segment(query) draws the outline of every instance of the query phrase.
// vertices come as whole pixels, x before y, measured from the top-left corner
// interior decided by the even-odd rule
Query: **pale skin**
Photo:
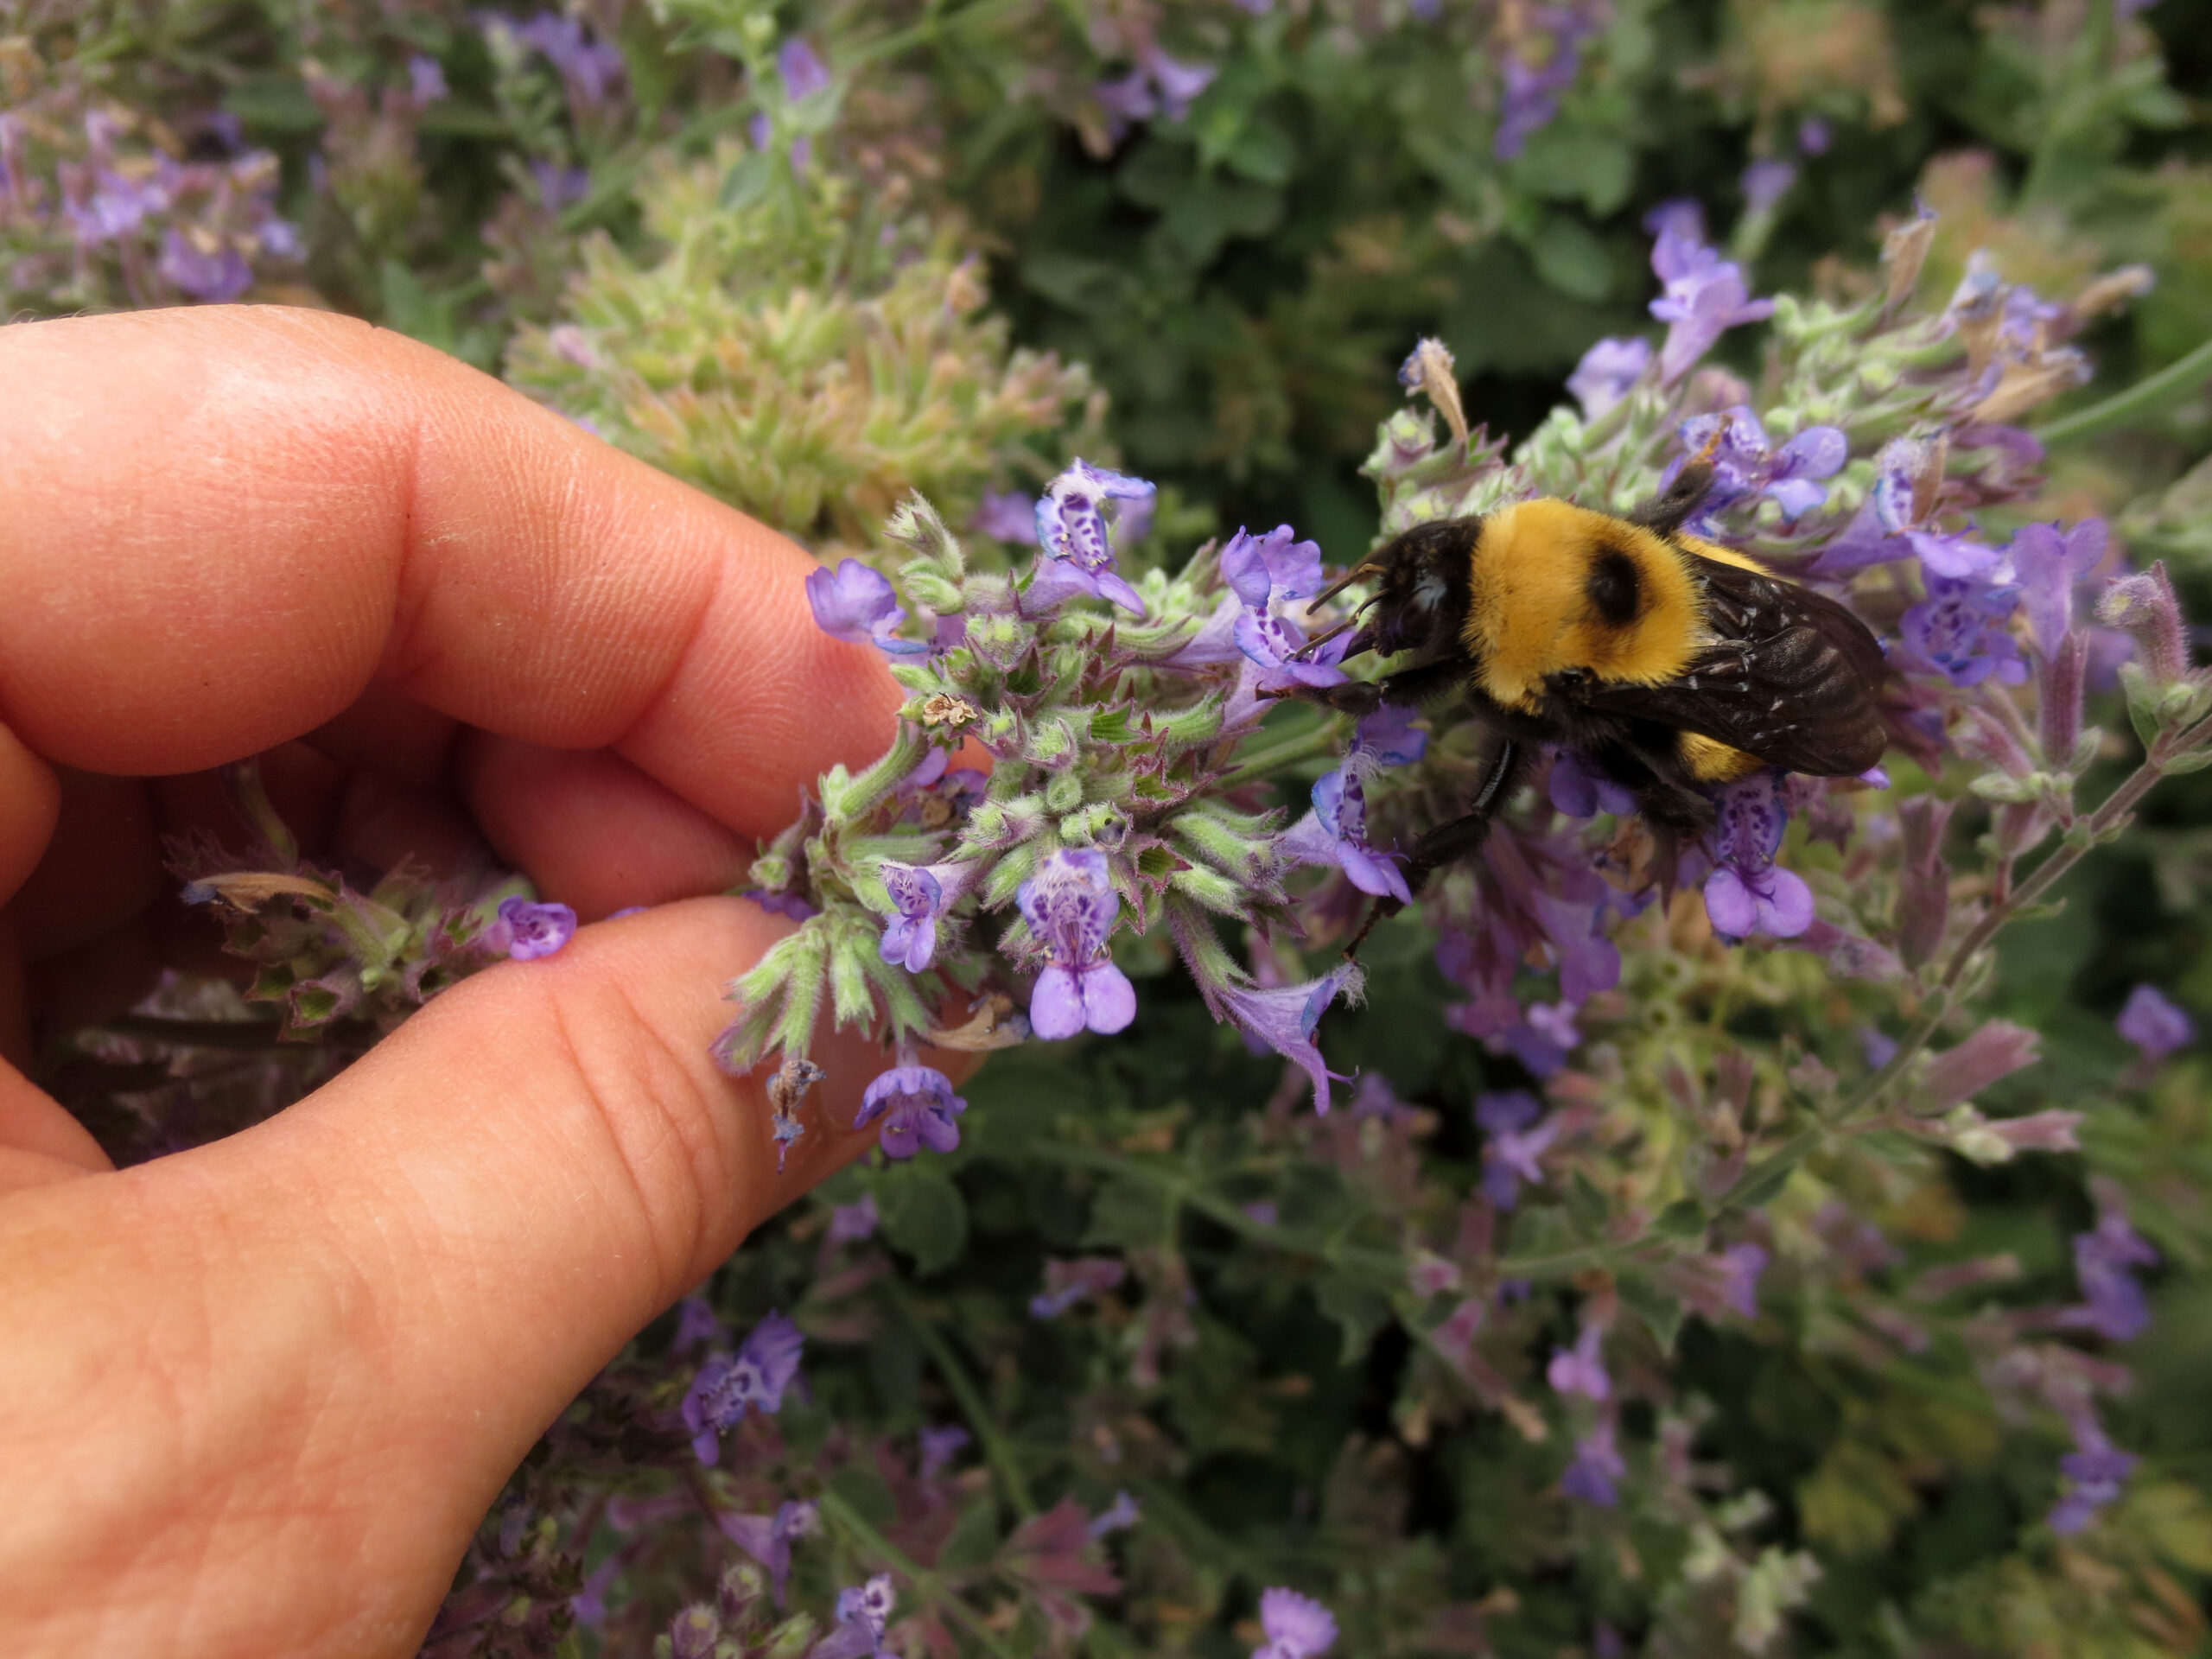
[[[877,657],[815,630],[800,586],[810,558],[776,533],[630,459],[490,378],[401,337],[315,313],[217,307],[0,329],[0,1652],[29,1656],[411,1655],[482,1515],[536,1436],[632,1333],[722,1261],[760,1222],[871,1142],[821,1122],[779,1178],[760,1087],[719,1074],[707,1047],[730,1013],[718,995],[785,926],[723,891],[825,766],[867,762],[887,745],[899,696]],[[587,920],[639,903],[647,914],[585,926],[558,957],[499,966],[448,993],[308,1100],[227,1140],[118,1172],[77,1121],[27,1079],[34,1014],[48,1031],[108,1016],[143,992],[162,962],[207,966],[210,934],[175,905],[157,833],[227,818],[210,769],[253,753],[306,841],[376,864],[446,859],[476,836]],[[825,1052],[824,1113],[844,1123],[882,1054],[855,1043]]]

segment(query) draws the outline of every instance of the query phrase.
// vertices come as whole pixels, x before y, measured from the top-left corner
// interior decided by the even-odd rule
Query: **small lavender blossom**
[[[173,226],[166,232],[156,267],[162,277],[192,299],[207,303],[226,303],[240,298],[252,285],[253,271],[245,257],[233,247],[204,229]]]
[[[834,1608],[838,1628],[810,1650],[808,1659],[862,1659],[862,1656],[884,1655],[881,1643],[897,1600],[889,1574],[877,1574],[861,1586],[840,1590]]]
[[[1109,1256],[1047,1260],[1046,1266],[1045,1289],[1031,1300],[1029,1308],[1032,1317],[1039,1319],[1055,1319],[1077,1304],[1118,1287],[1127,1276],[1127,1264]]]
[[[1244,605],[1262,611],[1290,601],[1309,597],[1320,590],[1322,584],[1321,550],[1317,542],[1295,540],[1293,527],[1284,524],[1257,537],[1242,527],[1223,549],[1217,563],[1224,582]]]
[[[791,1565],[791,1545],[796,1539],[817,1534],[820,1529],[818,1510],[813,1503],[787,1500],[772,1515],[719,1512],[715,1518],[721,1531],[761,1565],[770,1577],[775,1604],[783,1606]]]
[[[1707,915],[1717,935],[1738,940],[1758,934],[1787,939],[1802,934],[1815,919],[1812,892],[1802,878],[1774,863],[1789,817],[1776,773],[1762,770],[1727,787],[1721,796],[1712,841],[1715,868],[1703,887]]]
[[[1618,1501],[1618,1484],[1626,1472],[1624,1462],[1618,1451],[1615,1424],[1606,1418],[1578,1440],[1573,1459],[1560,1478],[1560,1490],[1565,1496],[1605,1509],[1616,1507]]]
[[[2147,1328],[2152,1319],[2147,1298],[2131,1269],[2156,1265],[2158,1253],[2132,1228],[2124,1212],[2115,1205],[2105,1205],[2094,1230],[2075,1235],[2072,1240],[2077,1279],[2084,1302],[2060,1315],[2063,1324],[2090,1331],[2111,1342],[2130,1342]]]
[[[577,929],[577,916],[570,906],[556,903],[535,903],[515,896],[503,901],[498,908],[499,925],[493,930],[496,938],[503,925],[507,955],[515,961],[530,961],[556,954],[569,942]]]
[[[1830,123],[1818,117],[1808,117],[1801,121],[1796,134],[1797,148],[1805,155],[1814,156],[1824,155],[1833,143],[1833,133]]]
[[[1652,268],[1664,286],[1662,296],[1649,303],[1650,315],[1670,326],[1660,355],[1661,383],[1672,385],[1704,356],[1728,327],[1770,317],[1774,308],[1771,300],[1751,300],[1742,269],[1701,242],[1701,227],[1689,227],[1679,214],[1662,223],[1651,257]]]
[[[882,959],[918,973],[925,970],[933,961],[938,939],[938,924],[950,908],[957,904],[985,867],[978,861],[912,867],[886,859],[877,866],[895,912],[887,922],[878,947]],[[933,751],[940,778],[945,772],[942,764],[947,751]]]
[[[1117,1491],[1111,1505],[1090,1519],[1086,1529],[1088,1536],[1095,1541],[1136,1526],[1141,1519],[1140,1507],[1127,1491]]]
[[[918,1478],[925,1482],[934,1480],[944,1471],[960,1452],[971,1443],[972,1438],[968,1430],[957,1425],[925,1427],[918,1432],[919,1454]]]
[[[1739,501],[1761,498],[1774,499],[1786,520],[1793,522],[1825,504],[1827,493],[1821,482],[1840,471],[1847,459],[1848,442],[1841,429],[1826,425],[1809,426],[1777,449],[1771,443],[1757,414],[1747,406],[1738,405],[1723,413],[1697,416],[1682,423],[1679,434],[1685,456],[1703,452],[1716,435],[1720,439],[1713,454],[1713,482],[1700,513],[1700,523],[1710,526],[1716,514]],[[1662,481],[1669,484],[1680,469],[1680,460]]]
[[[1537,1121],[1542,1109],[1534,1096],[1522,1090],[1478,1094],[1475,1111],[1478,1125],[1484,1131],[1483,1191],[1500,1210],[1515,1209],[1522,1183],[1541,1185],[1546,1178],[1538,1159],[1557,1138],[1559,1128],[1555,1120]]]
[[[1339,1631],[1333,1613],[1319,1601],[1287,1588],[1272,1587],[1262,1591],[1259,1605],[1261,1624],[1268,1641],[1254,1652],[1251,1659],[1311,1659],[1327,1651],[1336,1642]]]
[[[703,1296],[685,1297],[678,1305],[678,1325],[671,1344],[671,1351],[680,1355],[711,1346],[721,1336],[722,1325],[712,1306]]]
[[[1492,143],[1496,157],[1508,161],[1522,154],[1529,138],[1556,118],[1563,94],[1573,86],[1580,69],[1583,41],[1599,28],[1602,13],[1598,6],[1548,5],[1529,5],[1519,15],[1526,25],[1521,37],[1504,52],[1500,122]]]
[[[1603,338],[1586,352],[1566,383],[1567,389],[1581,402],[1585,421],[1595,421],[1621,403],[1648,369],[1653,354],[1649,342],[1641,338]]]
[[[832,85],[832,74],[817,53],[804,39],[796,35],[787,38],[778,49],[776,62],[785,96],[794,103],[826,90]]]
[[[1595,1325],[1584,1325],[1573,1350],[1555,1349],[1547,1370],[1547,1380],[1554,1391],[1563,1394],[1579,1393],[1596,1402],[1610,1397],[1611,1383],[1602,1360],[1603,1332]]]
[[[1709,1259],[1716,1273],[1721,1298],[1732,1310],[1747,1319],[1757,1317],[1757,1287],[1769,1261],[1768,1252],[1758,1243],[1747,1241],[1732,1245]]]
[[[1357,721],[1349,766],[1370,765],[1385,768],[1419,763],[1427,752],[1428,734],[1420,728],[1418,710],[1407,705],[1385,705]]]
[[[2073,1484],[2050,1512],[2047,1522],[2061,1535],[2076,1535],[2089,1525],[2098,1511],[2116,1500],[2139,1459],[2108,1445],[2101,1433],[2077,1434],[2078,1449],[2061,1458],[2060,1471]]]
[[[1046,856],[1017,893],[1018,906],[1031,931],[1050,958],[1033,992],[1030,1016],[1033,1034],[1047,1040],[1072,1037],[1085,1029],[1109,1035],[1124,1030],[1135,1017],[1135,988],[1107,955],[1108,943],[1122,904],[1112,885],[1105,855],[1095,849],[1058,850]]]
[[[2119,1033],[2137,1048],[2145,1062],[2156,1065],[2196,1039],[2195,1027],[2188,1014],[2152,986],[2145,982],[2133,989],[2116,1022]]]
[[[448,97],[449,90],[442,65],[437,59],[420,53],[410,56],[407,63],[410,99],[419,110]]]
[[[1900,634],[1910,656],[1961,687],[1971,687],[1993,677],[2006,684],[2022,683],[2028,670],[2008,625],[2018,603],[2018,589],[2010,582],[1979,576],[1952,577],[1931,571],[1925,576],[1926,598],[1906,611],[1900,623]]]
[[[1229,987],[1219,997],[1228,1020],[1243,1033],[1256,1038],[1305,1070],[1313,1084],[1316,1115],[1326,1116],[1332,1105],[1330,1084],[1344,1078],[1330,1071],[1313,1038],[1321,1016],[1339,996],[1356,1000],[1364,978],[1357,964],[1344,962],[1319,980],[1279,988]]]
[[[1283,855],[1300,863],[1336,865],[1360,891],[1406,904],[1412,900],[1408,881],[1389,855],[1379,853],[1366,840],[1364,793],[1361,782],[1340,769],[1325,773],[1312,787],[1310,813],[1278,841]]]
[[[855,1133],[882,1118],[878,1144],[887,1157],[896,1160],[910,1159],[921,1146],[941,1154],[957,1149],[961,1137],[956,1119],[966,1111],[966,1101],[954,1093],[950,1079],[934,1068],[916,1065],[893,1066],[878,1076],[868,1086],[852,1126]]]
[[[861,1243],[874,1236],[880,1224],[880,1211],[873,1193],[864,1193],[855,1203],[833,1206],[824,1239],[825,1248],[833,1249],[843,1244]]]
[[[1571,818],[1589,818],[1601,812],[1624,817],[1636,810],[1633,792],[1592,769],[1571,751],[1561,750],[1555,758],[1547,782],[1548,797],[1555,809]]]
[[[2032,524],[2021,527],[2005,550],[2019,587],[2020,600],[2038,649],[2045,661],[2054,658],[2073,624],[2073,603],[2076,585],[2102,562],[2108,544],[2108,531],[2102,519],[2082,519],[2069,531],[2055,524]]]
[[[1146,614],[1144,601],[1117,572],[1106,509],[1109,502],[1150,503],[1157,492],[1154,483],[1095,467],[1078,459],[1050,482],[1035,506],[1035,528],[1040,555],[1022,599],[1033,610],[1080,593],[1103,598],[1141,618]]]
[[[1905,556],[1914,547],[1906,535],[1918,521],[1918,505],[1924,480],[1931,497],[1944,452],[1938,442],[1910,436],[1889,441],[1875,456],[1876,479],[1851,522],[1828,542],[1809,569],[1821,575],[1843,575],[1866,567]]]
[[[892,657],[925,655],[926,644],[899,639],[894,631],[907,615],[888,579],[859,559],[848,557],[833,570],[824,567],[810,573],[805,581],[806,594],[817,626],[832,637],[853,644],[873,645]]]
[[[1036,503],[1033,498],[1020,491],[986,493],[970,524],[977,533],[1001,542],[1019,545],[1037,544]]]
[[[581,20],[546,10],[519,25],[510,25],[516,39],[540,52],[562,77],[572,99],[582,106],[596,109],[604,104],[613,84],[624,73],[622,53],[610,42],[593,40]]]
[[[804,1338],[796,1325],[779,1313],[771,1313],[749,1333],[734,1355],[712,1356],[702,1365],[683,1402],[682,1415],[692,1436],[691,1446],[701,1463],[711,1465],[719,1459],[719,1435],[741,1422],[750,1408],[772,1415],[779,1413],[785,1392],[797,1375]]]
[[[1796,182],[1799,169],[1788,160],[1770,157],[1756,161],[1747,167],[1739,181],[1748,213],[1763,214],[1771,212]]]

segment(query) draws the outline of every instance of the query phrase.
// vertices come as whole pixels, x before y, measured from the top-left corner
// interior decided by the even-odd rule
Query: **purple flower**
[[[1815,919],[1812,892],[1801,877],[1774,864],[1789,817],[1777,774],[1763,770],[1726,787],[1721,796],[1712,842],[1715,866],[1703,889],[1708,918],[1716,933],[1738,941],[1758,933],[1786,939],[1802,934]]]
[[[906,615],[889,580],[859,559],[847,557],[833,571],[826,567],[816,569],[806,576],[806,594],[817,626],[834,638],[850,643],[873,645],[891,656],[924,656],[929,648],[926,643],[900,639],[894,632]]]
[[[2084,1299],[2082,1304],[2061,1314],[2062,1324],[2090,1331],[2109,1341],[2127,1342],[2139,1335],[2152,1322],[2146,1295],[2130,1268],[2156,1265],[2158,1253],[2136,1233],[2117,1205],[2104,1205],[2095,1229],[2074,1236],[2073,1248],[2078,1282]]]
[[[577,917],[573,908],[560,903],[536,903],[517,897],[505,899],[498,908],[499,921],[492,931],[496,949],[501,925],[505,926],[505,950],[512,959],[526,962],[551,955],[563,948],[577,930]]]
[[[1347,677],[1338,665],[1351,642],[1350,635],[1339,635],[1308,655],[1302,655],[1306,637],[1299,626],[1274,615],[1245,607],[1237,612],[1230,635],[1242,655],[1252,666],[1249,675],[1255,688],[1279,691],[1296,684],[1324,686],[1339,683]]]
[[[932,1480],[941,1475],[960,1452],[971,1442],[972,1437],[965,1428],[956,1424],[939,1427],[925,1427],[918,1432],[919,1478],[925,1482]]]
[[[1581,403],[1586,421],[1594,421],[1618,405],[1648,369],[1653,352],[1649,341],[1640,338],[1600,340],[1586,352],[1565,385]]]
[[[1192,102],[1220,73],[1214,66],[1185,64],[1154,48],[1146,55],[1145,64],[1158,91],[1163,112],[1170,121],[1182,121]]]
[[[874,1576],[862,1586],[841,1590],[834,1605],[838,1628],[811,1649],[807,1659],[862,1659],[862,1656],[884,1655],[880,1643],[897,1600],[891,1577],[887,1573]]]
[[[1523,1090],[1478,1094],[1475,1111],[1476,1121],[1484,1133],[1483,1190],[1498,1209],[1515,1209],[1522,1182],[1540,1185],[1546,1178],[1539,1158],[1556,1139],[1560,1129],[1555,1118],[1537,1122],[1541,1109],[1535,1097]]]
[[[1117,1491],[1112,1504],[1090,1520],[1086,1529],[1088,1536],[1095,1541],[1135,1526],[1141,1518],[1141,1510],[1127,1491]]]
[[[1618,1503],[1618,1482],[1625,1475],[1625,1465],[1617,1448],[1615,1424],[1610,1419],[1602,1421],[1577,1443],[1573,1458],[1561,1477],[1560,1488],[1565,1496],[1603,1508],[1614,1508]]]
[[[1361,892],[1395,899],[1402,905],[1410,902],[1411,893],[1404,876],[1387,854],[1378,854],[1365,837],[1363,788],[1356,777],[1348,778],[1344,768],[1325,773],[1313,786],[1311,812],[1277,842],[1283,854],[1300,863],[1337,865]]]
[[[1847,459],[1848,442],[1840,429],[1822,425],[1810,426],[1776,450],[1754,410],[1739,404],[1723,414],[1700,416],[1682,423],[1679,434],[1686,455],[1701,452],[1726,422],[1726,430],[1713,454],[1714,480],[1700,515],[1700,523],[1709,527],[1719,512],[1743,499],[1764,496],[1777,502],[1786,520],[1793,521],[1826,504],[1827,491],[1820,482],[1840,470]],[[1662,482],[1670,483],[1682,464],[1679,458]]]
[[[895,912],[887,923],[879,946],[882,959],[918,973],[929,968],[935,953],[939,920],[963,898],[984,867],[981,862],[950,863],[916,867],[886,860],[877,866]]]
[[[1585,1325],[1573,1350],[1555,1349],[1547,1371],[1547,1380],[1556,1393],[1580,1393],[1594,1402],[1603,1402],[1611,1395],[1611,1379],[1602,1362],[1603,1332],[1595,1325]]]
[[[540,204],[548,213],[556,213],[582,199],[589,193],[589,175],[586,169],[566,168],[542,159],[531,162],[529,169],[537,187]]]
[[[786,39],[778,49],[777,66],[786,97],[796,103],[830,87],[833,79],[830,71],[816,51],[802,38],[795,35]]]
[[[1770,212],[1797,180],[1798,169],[1793,162],[1777,158],[1766,158],[1753,162],[1745,170],[1740,181],[1748,213],[1761,214]]]
[[[1033,607],[1057,602],[1077,592],[1104,598],[1140,617],[1147,614],[1144,602],[1116,571],[1106,507],[1109,501],[1150,502],[1157,492],[1154,483],[1094,467],[1078,459],[1050,482],[1035,508],[1035,526],[1040,555],[1024,598]]]
[[[591,40],[582,21],[548,10],[512,29],[516,38],[542,54],[563,78],[571,99],[583,107],[596,108],[604,103],[612,83],[623,73],[624,62],[620,51],[610,43]]]
[[[1256,1038],[1305,1070],[1313,1084],[1316,1114],[1325,1116],[1332,1106],[1330,1083],[1344,1078],[1330,1071],[1313,1037],[1321,1016],[1340,995],[1356,1000],[1364,978],[1357,964],[1344,962],[1319,980],[1278,988],[1249,988],[1232,986],[1219,993],[1223,1013],[1241,1033]]]
[[[1529,137],[1556,117],[1562,95],[1573,85],[1580,68],[1582,42],[1599,27],[1599,9],[1541,4],[1529,7],[1521,14],[1529,28],[1504,55],[1501,118],[1493,143],[1494,156],[1507,161],[1522,154]]]
[[[695,1295],[684,1298],[678,1305],[678,1325],[671,1344],[671,1351],[680,1355],[711,1346],[721,1335],[721,1325],[711,1305],[704,1297]]]
[[[435,58],[422,54],[411,54],[407,64],[410,79],[409,98],[419,110],[448,97],[449,90],[441,63]]]
[[[1757,1316],[1757,1287],[1769,1259],[1767,1251],[1756,1243],[1745,1242],[1731,1246],[1710,1260],[1718,1274],[1719,1294],[1729,1307],[1747,1319]]]
[[[2109,536],[2104,521],[2092,518],[2078,522],[2071,531],[2063,531],[2056,524],[2031,524],[2020,528],[2005,550],[2019,587],[2021,601],[2040,652],[2046,660],[2054,657],[2072,625],[2075,587],[2104,559]]]
[[[2100,1510],[2115,1501],[2139,1459],[2112,1446],[2092,1427],[2085,1433],[2077,1431],[2077,1450],[2061,1457],[2060,1470],[2073,1483],[2071,1489],[2053,1509],[2048,1518],[2053,1531],[2069,1536],[2085,1529]]]
[[[1035,545],[1037,541],[1037,499],[1023,492],[986,493],[971,524],[976,532],[993,539],[1018,545]]]
[[[692,1436],[692,1448],[701,1463],[711,1465],[719,1459],[719,1434],[738,1424],[750,1408],[772,1415],[779,1412],[784,1393],[797,1374],[804,1338],[796,1325],[779,1313],[771,1313],[750,1332],[734,1355],[712,1356],[702,1365],[682,1404],[683,1418]]]
[[[1126,1264],[1107,1256],[1048,1260],[1046,1266],[1045,1289],[1032,1300],[1029,1307],[1033,1319],[1052,1319],[1077,1304],[1119,1286],[1127,1276]]]
[[[1800,123],[1796,137],[1797,148],[1805,155],[1815,156],[1826,154],[1833,141],[1832,129],[1827,120],[1815,117],[1808,117]]]
[[[886,1155],[893,1160],[910,1159],[920,1146],[944,1154],[957,1147],[961,1137],[955,1120],[966,1110],[966,1101],[955,1094],[948,1077],[933,1068],[917,1065],[894,1066],[878,1076],[868,1086],[852,1126],[855,1132],[882,1117],[878,1145]]]
[[[1322,586],[1321,551],[1317,542],[1295,540],[1293,527],[1283,524],[1261,537],[1254,537],[1243,527],[1222,550],[1218,563],[1224,582],[1246,606],[1263,611],[1289,601],[1313,596]]]
[[[1427,745],[1427,734],[1418,726],[1419,710],[1405,705],[1384,705],[1356,722],[1351,760],[1387,767],[1414,764],[1423,759]]]
[[[1108,942],[1122,904],[1112,885],[1104,854],[1093,849],[1056,851],[1047,855],[1018,890],[1017,903],[1032,934],[1046,950],[1049,959],[1033,989],[1029,1015],[1034,1035],[1050,1040],[1074,1036],[1084,1028],[1108,1035],[1124,1030],[1134,1020],[1136,1005],[1134,986],[1107,956]]]
[[[1876,480],[1849,524],[1824,548],[1811,569],[1822,575],[1843,575],[1870,565],[1903,557],[1912,547],[1904,536],[1919,519],[1916,504],[1925,479],[1929,486],[1940,480],[1929,476],[1941,468],[1943,452],[1930,440],[1909,437],[1891,440],[1876,454]]]
[[[865,1193],[855,1204],[833,1206],[824,1240],[825,1248],[833,1249],[842,1244],[863,1242],[873,1236],[880,1224],[880,1212],[873,1193]]]
[[[173,226],[165,234],[157,267],[162,277],[189,297],[203,302],[223,303],[238,299],[252,284],[251,267],[238,251],[207,231],[195,226],[189,230]]]
[[[1926,599],[1905,611],[1899,626],[1904,644],[1912,657],[1961,687],[1971,687],[1993,677],[2005,683],[2018,684],[2026,679],[2027,670],[2008,625],[2017,605],[2018,589],[2009,582],[1982,576],[1952,577],[1931,571],[1925,576]]]
[[[1338,1632],[1337,1622],[1330,1610],[1318,1601],[1287,1588],[1272,1587],[1262,1591],[1258,1609],[1267,1643],[1255,1652],[1251,1659],[1311,1659],[1327,1651],[1336,1642]]]
[[[2005,566],[2003,555],[1974,539],[1974,531],[1942,532],[1914,531],[1907,537],[1912,550],[1928,575],[1952,579],[2010,578],[2009,568]]]
[[[2152,985],[2143,983],[2133,989],[2117,1020],[2118,1033],[2139,1049],[2145,1061],[2155,1064],[2195,1040],[2195,1026],[2188,1015]]]
[[[791,1563],[791,1544],[794,1540],[819,1532],[819,1516],[815,1503],[787,1500],[772,1516],[718,1512],[715,1518],[720,1530],[760,1564],[769,1573],[777,1606],[783,1606]]]
[[[1554,760],[1547,784],[1548,796],[1554,808],[1569,817],[1587,818],[1601,812],[1624,817],[1634,811],[1636,804],[1633,792],[1586,766],[1572,751],[1560,750]]]
[[[1771,316],[1773,302],[1751,299],[1741,268],[1701,242],[1701,226],[1685,225],[1679,214],[1662,223],[1650,261],[1663,286],[1662,296],[1650,302],[1649,314],[1670,325],[1660,354],[1661,382],[1672,385],[1703,357],[1727,328]]]

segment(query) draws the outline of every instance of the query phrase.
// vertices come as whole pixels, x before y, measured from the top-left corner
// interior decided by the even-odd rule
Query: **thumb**
[[[412,1652],[479,1520],[533,1440],[645,1322],[709,1271],[758,1222],[866,1147],[873,1137],[840,1131],[882,1057],[870,1044],[823,1045],[828,1077],[780,1177],[760,1084],[719,1073],[707,1049],[730,1012],[719,990],[785,928],[742,901],[709,898],[584,929],[555,957],[500,966],[446,993],[307,1102],[229,1140],[133,1169],[21,1192],[0,1210],[0,1258],[51,1265],[0,1285],[0,1328],[41,1334],[0,1368],[0,1466],[51,1473],[50,1486],[0,1509],[0,1573],[32,1595],[0,1622],[29,1615],[40,1639],[96,1634],[100,1650]],[[179,1606],[204,1625],[180,1643]]]

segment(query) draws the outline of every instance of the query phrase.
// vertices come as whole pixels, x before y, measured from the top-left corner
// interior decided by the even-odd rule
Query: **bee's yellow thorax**
[[[1478,663],[1484,691],[1503,706],[1535,709],[1546,677],[1577,668],[1605,681],[1651,685],[1679,677],[1707,638],[1699,590],[1679,550],[1646,527],[1562,501],[1541,498],[1506,507],[1486,518],[1472,556],[1470,601],[1463,641]],[[1631,620],[1618,625],[1599,616],[1589,595],[1594,562],[1611,554],[1625,558],[1637,574],[1637,611]],[[1698,543],[1698,552],[1747,565],[1742,556]]]

